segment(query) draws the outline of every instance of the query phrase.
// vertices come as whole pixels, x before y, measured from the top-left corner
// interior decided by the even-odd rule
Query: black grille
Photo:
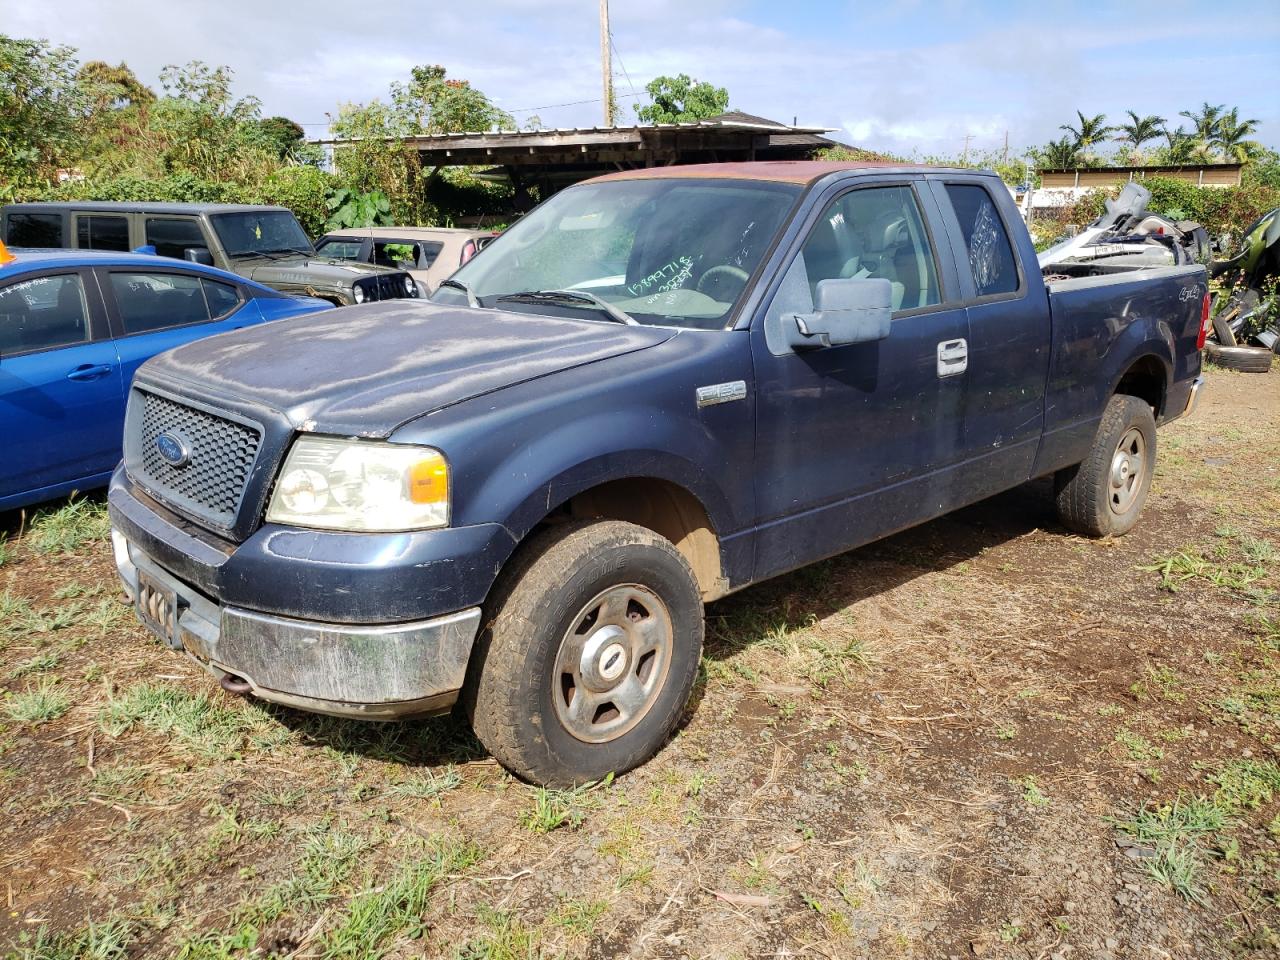
[[[134,440],[141,481],[158,496],[182,510],[222,527],[230,527],[234,524],[243,494],[261,444],[261,432],[254,427],[179,403],[162,396],[138,389],[134,400],[141,400],[142,410]],[[176,438],[190,458],[181,466],[174,466],[162,457],[156,441],[162,433]]]
[[[380,275],[360,281],[365,293],[366,302],[405,298],[409,296],[405,288],[405,275],[400,274]]]

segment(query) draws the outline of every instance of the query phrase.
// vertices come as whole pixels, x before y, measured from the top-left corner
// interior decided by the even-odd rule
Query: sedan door
[[[103,482],[120,457],[123,398],[118,357],[108,331],[100,294],[91,270],[54,270],[34,276],[27,273],[0,288],[0,509],[64,493],[70,484],[85,487]]]

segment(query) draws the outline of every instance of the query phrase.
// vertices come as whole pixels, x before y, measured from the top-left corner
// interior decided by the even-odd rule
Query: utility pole
[[[972,134],[966,134],[964,137],[964,144],[960,163],[961,167],[967,164],[967,157],[970,141],[974,138]]]
[[[610,127],[614,126],[614,102],[611,63],[608,0],[600,0],[600,37],[604,126]]]

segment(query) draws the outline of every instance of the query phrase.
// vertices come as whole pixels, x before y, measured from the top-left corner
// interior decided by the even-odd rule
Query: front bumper
[[[117,571],[131,599],[139,597],[140,575],[173,598],[172,633],[164,639],[213,674],[227,690],[250,693],[262,699],[314,712],[372,720],[386,720],[445,711],[454,703],[464,680],[470,653],[480,622],[479,606],[422,620],[384,624],[356,624],[323,622],[269,614],[215,601],[162,566],[114,525],[112,542]]]

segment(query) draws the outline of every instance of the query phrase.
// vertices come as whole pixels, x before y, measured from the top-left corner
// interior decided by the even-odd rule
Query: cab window
[[[990,195],[984,187],[974,184],[946,184],[946,190],[960,227],[967,248],[969,265],[974,281],[976,296],[982,297],[1016,293],[1020,285],[1017,264],[1007,232]]]
[[[81,343],[89,339],[88,308],[80,275],[72,273],[40,277],[11,284],[0,289],[0,355],[32,352]]]
[[[76,216],[77,248],[84,249],[130,251],[128,222],[127,218],[122,216],[89,215],[81,214]]]
[[[156,219],[146,219],[145,229],[146,243],[155,247],[157,255],[181,259],[185,259],[185,249],[195,247],[206,248],[207,244],[199,222],[193,219]]]
[[[125,335],[130,335],[207,321],[212,317],[206,300],[201,278],[184,274],[164,273],[114,272],[110,273],[110,283]]]

